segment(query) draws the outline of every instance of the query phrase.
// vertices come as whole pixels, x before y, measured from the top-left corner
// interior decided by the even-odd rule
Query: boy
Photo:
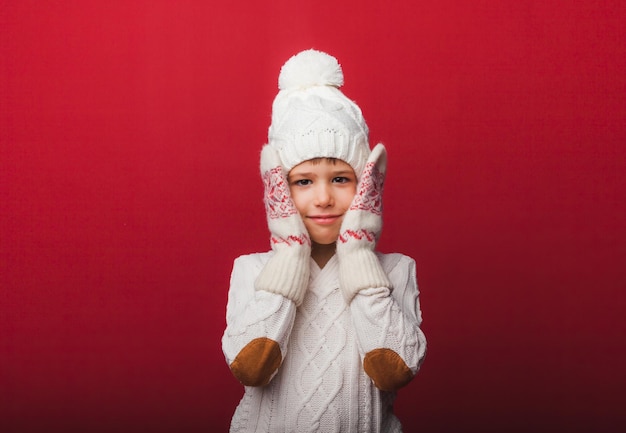
[[[245,393],[232,419],[230,432],[401,432],[401,426],[392,409],[396,390],[405,385],[414,377],[425,355],[426,342],[420,327],[421,319],[414,260],[400,254],[381,254],[374,251],[382,226],[382,190],[386,164],[386,150],[380,143],[370,151],[368,140],[368,129],[358,106],[338,89],[343,83],[343,71],[333,56],[309,49],[298,54],[284,64],[279,77],[279,92],[274,101],[268,143],[261,152],[261,170],[265,187],[265,201],[272,251],[239,257],[234,264],[227,308],[227,325],[222,341],[225,357],[233,374],[245,387]]]

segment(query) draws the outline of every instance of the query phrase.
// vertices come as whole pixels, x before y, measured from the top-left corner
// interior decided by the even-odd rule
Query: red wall
[[[346,76],[345,92],[363,108],[374,140],[384,141],[390,153],[382,250],[403,252],[417,259],[429,353],[419,377],[400,393],[397,409],[407,432],[611,432],[625,429],[626,187],[626,8],[623,1],[407,1],[227,2],[153,1],[4,1],[0,2],[0,428],[4,432],[175,432],[225,431],[242,390],[225,365],[220,345],[231,262],[237,255],[268,248],[257,159],[266,135],[280,65],[299,50],[314,47],[338,56]]]

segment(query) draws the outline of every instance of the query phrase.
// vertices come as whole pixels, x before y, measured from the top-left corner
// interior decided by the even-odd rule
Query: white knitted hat
[[[359,107],[339,90],[343,83],[343,71],[335,58],[325,53],[311,49],[299,53],[289,59],[282,67],[278,82],[280,89],[273,103],[271,124],[268,135],[269,144],[278,150],[283,167],[287,172],[300,163],[314,158],[323,157],[337,158],[351,165],[357,176],[360,176],[370,151],[368,140],[368,128]]]

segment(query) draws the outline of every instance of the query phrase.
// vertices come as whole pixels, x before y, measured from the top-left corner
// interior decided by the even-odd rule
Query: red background
[[[419,377],[400,393],[397,410],[407,432],[624,432],[626,252],[624,173],[626,169],[626,6],[622,1],[347,1],[279,2],[140,1],[4,1],[0,2],[0,431],[7,432],[120,432],[225,431],[242,390],[225,365],[220,344],[231,263],[238,254],[268,249],[257,157],[265,138],[280,65],[292,54],[311,47],[331,52],[342,63],[346,79],[345,92],[363,108],[374,141],[384,141],[390,153],[382,250],[403,252],[416,258],[429,352]]]

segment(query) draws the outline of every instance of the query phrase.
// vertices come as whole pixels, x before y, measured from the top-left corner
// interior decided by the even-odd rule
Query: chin
[[[333,244],[337,241],[338,235],[333,236],[332,235],[328,236],[311,237],[312,242],[313,242],[319,245],[329,245]]]
[[[330,241],[326,240],[322,241],[317,241],[314,239],[313,238],[312,242],[318,245],[324,246],[329,245],[335,244],[336,240]]]

